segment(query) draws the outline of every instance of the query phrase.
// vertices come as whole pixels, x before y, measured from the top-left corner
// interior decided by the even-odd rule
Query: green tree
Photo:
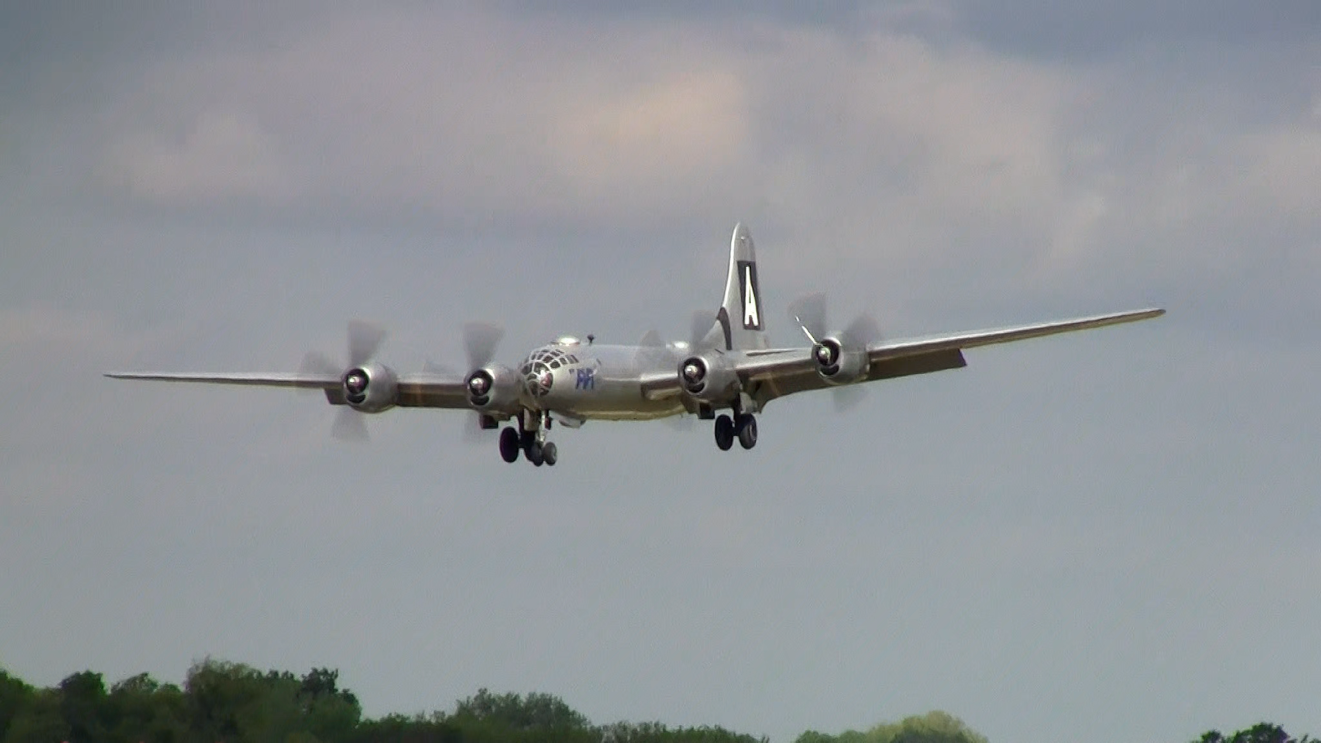
[[[301,679],[297,694],[297,698],[304,720],[303,729],[323,743],[335,743],[348,740],[361,720],[361,707],[355,695],[350,690],[338,688],[338,671],[315,667]]]
[[[261,709],[266,683],[260,673],[246,665],[213,660],[208,658],[192,666],[189,670],[184,685],[191,738],[210,741],[247,739],[266,731],[257,730],[265,720]]]
[[[120,681],[111,686],[108,703],[112,711],[107,722],[110,732],[106,740],[112,743],[185,743],[188,731],[187,703],[182,690],[173,684],[161,684],[144,672]]]
[[[1271,723],[1261,722],[1251,727],[1238,731],[1227,737],[1215,730],[1206,732],[1193,743],[1321,743],[1316,739],[1305,735],[1300,739],[1292,737],[1281,727]]]
[[[108,709],[108,694],[101,674],[88,671],[84,671],[67,676],[59,685],[61,714],[69,727],[70,743],[100,743],[106,739],[106,720]]]
[[[4,743],[49,743],[71,739],[71,731],[61,712],[61,698],[58,689],[43,689],[36,692],[10,723],[4,739]]]
[[[807,731],[797,738],[796,743],[987,743],[986,738],[968,728],[960,719],[941,711],[934,711],[920,716],[910,716],[896,723],[882,723],[865,732],[847,731],[837,736],[831,736],[815,731]]]
[[[482,687],[476,695],[457,702],[453,717],[457,720],[474,720],[519,730],[586,730],[589,726],[589,720],[558,698],[548,694],[533,692],[525,697],[517,693],[494,694]]]
[[[4,740],[13,720],[31,704],[35,693],[34,689],[20,679],[11,675],[0,668],[0,741]]]

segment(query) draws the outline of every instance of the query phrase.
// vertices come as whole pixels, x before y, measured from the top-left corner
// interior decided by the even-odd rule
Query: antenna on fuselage
[[[587,336],[587,340],[589,345],[590,345],[594,342],[594,338],[595,338],[594,334],[589,333]]]

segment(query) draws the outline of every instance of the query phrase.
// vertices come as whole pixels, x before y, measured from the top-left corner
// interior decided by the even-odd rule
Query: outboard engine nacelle
[[[469,404],[475,409],[483,411],[510,411],[519,403],[522,379],[514,370],[503,366],[494,366],[474,370],[465,378],[465,389]]]
[[[377,413],[394,407],[397,401],[397,377],[391,369],[382,365],[373,363],[352,368],[344,373],[341,382],[345,400],[350,407],[365,413]]]
[[[727,363],[723,355],[697,355],[686,358],[679,364],[679,374],[681,386],[686,393],[698,400],[709,403],[718,403],[730,400],[738,394],[740,386],[739,379],[736,373]]]
[[[848,384],[862,380],[869,372],[869,358],[865,349],[860,350],[846,348],[840,339],[835,337],[828,337],[819,341],[813,348],[813,358],[818,375],[827,383],[834,385]]]

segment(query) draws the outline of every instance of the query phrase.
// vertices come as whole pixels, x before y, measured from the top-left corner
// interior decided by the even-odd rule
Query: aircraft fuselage
[[[553,343],[534,350],[518,369],[525,379],[525,404],[531,408],[583,420],[650,420],[684,413],[686,409],[679,398],[652,400],[643,395],[641,379],[652,373],[675,373],[684,348],[676,345],[652,347],[571,342]],[[566,362],[556,366],[540,360],[549,357]]]

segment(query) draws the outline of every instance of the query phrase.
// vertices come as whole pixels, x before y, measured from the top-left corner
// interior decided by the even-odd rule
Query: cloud
[[[133,198],[168,206],[211,205],[239,200],[277,206],[287,203],[295,196],[290,174],[272,137],[252,118],[240,112],[204,110],[194,118],[180,137],[171,142],[157,133],[140,133],[115,142],[107,155],[105,180],[112,188],[119,184]]]
[[[127,340],[116,331],[110,318],[103,313],[93,312],[67,311],[47,306],[31,306],[19,308],[0,309],[0,350],[8,350],[34,346],[47,348],[72,347],[83,349],[110,341]]]
[[[585,100],[565,117],[551,147],[560,171],[574,188],[573,199],[579,203],[600,203],[632,183],[652,192],[677,193],[720,178],[731,167],[744,161],[751,130],[743,81],[729,70],[715,69],[683,75],[618,95]]]
[[[643,23],[609,14],[527,15],[404,5],[382,11],[323,13],[279,43],[165,58],[142,74],[108,117],[100,182],[149,206],[203,210],[243,204],[264,214],[315,213],[323,223],[421,223],[429,233],[520,225],[537,229],[646,232],[671,242],[694,231],[675,225],[751,222],[758,237],[793,247],[777,258],[795,280],[859,292],[849,277],[883,273],[889,313],[922,300],[910,276],[940,277],[946,295],[975,285],[983,303],[1048,286],[1062,298],[1118,285],[1153,299],[1190,278],[1204,286],[1270,251],[1282,272],[1314,274],[1318,221],[1316,92],[1292,109],[1279,103],[1300,91],[1294,83],[1273,94],[1233,70],[1250,50],[1222,60],[1203,49],[1172,68],[1141,54],[1066,65],[979,42],[977,18],[957,4],[914,4],[893,12],[860,14],[849,28],[755,18],[730,27],[683,14]],[[1289,225],[1263,241],[1263,220]]]

